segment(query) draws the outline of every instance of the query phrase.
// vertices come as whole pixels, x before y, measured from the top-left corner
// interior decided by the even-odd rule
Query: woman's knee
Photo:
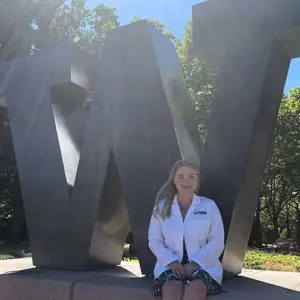
[[[195,280],[190,283],[190,284],[185,286],[184,296],[183,299],[186,300],[205,300],[207,297],[207,287],[202,281],[198,280]]]
[[[169,281],[171,282],[166,282],[163,287],[162,294],[163,292],[163,298],[164,300],[171,299],[177,300],[182,299],[183,291],[183,285],[181,282],[177,281]]]

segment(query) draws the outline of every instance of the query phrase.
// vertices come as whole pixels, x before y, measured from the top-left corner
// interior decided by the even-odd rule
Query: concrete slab
[[[5,273],[0,276],[0,299],[11,300],[84,300],[102,299],[113,300],[117,299],[128,300],[153,299],[150,293],[151,281],[141,278],[121,267],[117,267],[111,270],[94,272],[56,270],[36,269],[34,268],[22,271]]]
[[[298,291],[300,292],[300,273],[288,272],[269,271],[253,270],[243,270],[241,276],[251,279],[277,286],[293,290]]]
[[[0,261],[0,299],[7,300],[97,300],[103,299],[108,300],[120,299],[125,300],[154,300],[150,293],[151,281],[143,278],[138,263],[123,262],[120,266],[110,270],[93,272],[35,269],[30,258]],[[236,278],[224,282],[224,292],[219,296],[210,297],[213,299],[219,299],[262,300],[269,296],[274,300],[300,300],[300,273],[277,272],[254,270],[243,270],[242,274]]]
[[[9,273],[10,272],[14,272],[31,269],[32,268],[36,268],[33,266],[32,259],[32,258],[28,257],[30,258],[11,259],[5,260],[0,261],[0,275],[3,274]]]

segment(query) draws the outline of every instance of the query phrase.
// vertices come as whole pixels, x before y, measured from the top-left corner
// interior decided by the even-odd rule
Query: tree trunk
[[[251,247],[260,248],[262,247],[262,235],[260,218],[255,217],[254,220],[252,227],[249,243],[250,248]]]
[[[297,219],[296,224],[296,239],[298,247],[300,248],[300,204],[297,205],[296,215]]]
[[[258,204],[255,215],[254,220],[252,227],[251,232],[249,243],[249,247],[261,248],[262,246],[262,231],[260,218],[261,206],[261,201],[259,201]]]
[[[278,239],[279,237],[279,231],[278,218],[274,217],[273,217],[272,221],[273,229],[274,237],[274,241]]]
[[[289,205],[287,205],[286,208],[286,220],[285,224],[286,223],[285,225],[287,230],[287,238],[291,238],[292,236],[292,228],[290,220],[291,216],[290,215]]]

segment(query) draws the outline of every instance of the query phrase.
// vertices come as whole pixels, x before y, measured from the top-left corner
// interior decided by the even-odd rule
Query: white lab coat
[[[224,247],[224,231],[222,219],[219,210],[214,201],[207,198],[194,195],[192,203],[183,222],[183,220],[176,196],[172,204],[171,216],[164,220],[159,217],[152,216],[150,223],[148,237],[149,247],[156,257],[157,261],[154,270],[154,274],[155,278],[168,269],[168,265],[175,260],[182,261],[183,255],[183,237],[185,241],[188,258],[198,264],[214,278],[218,283],[222,283],[223,270],[219,258],[223,251]]]

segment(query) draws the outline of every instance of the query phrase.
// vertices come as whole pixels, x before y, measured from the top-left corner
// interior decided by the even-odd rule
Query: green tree
[[[31,0],[22,1],[16,0],[11,0],[9,1],[1,1],[0,4],[0,62],[6,61],[22,55],[30,53],[33,39],[33,26],[32,28],[33,21],[33,17],[37,12],[37,1]]]
[[[0,108],[0,239],[6,238],[10,237],[12,241],[16,242],[20,239],[25,237],[26,233],[26,224],[19,184],[17,171],[9,124],[6,111],[4,108]]]
[[[215,73],[210,70],[208,66],[193,55],[192,50],[192,23],[190,22],[186,29],[184,39],[184,41],[176,40],[176,46],[178,55],[181,62],[187,89],[189,93],[193,107],[193,113],[192,111],[190,130],[195,142],[200,150],[200,154],[205,141],[210,120],[211,106],[215,95],[217,84],[217,77]]]
[[[119,25],[118,18],[115,13],[115,9],[112,9],[102,4],[97,6],[93,9],[86,8],[85,4],[86,0],[74,0],[70,3],[66,3],[60,6],[59,7],[50,23],[45,26],[40,26],[40,22],[37,22],[37,30],[39,34],[38,42],[39,48],[49,47],[49,40],[51,44],[56,44],[60,41],[66,39],[70,40],[89,53],[93,55],[99,55],[105,39],[108,32],[118,27]],[[42,46],[41,42],[45,42],[46,44]]]
[[[266,228],[271,228],[273,232],[273,239],[278,238],[284,229],[288,237],[297,232],[299,242],[299,229],[296,228],[300,222],[297,216],[299,211],[300,179],[300,88],[291,89],[288,96],[283,98],[278,115],[274,136],[273,150],[268,161],[265,173],[265,177],[262,185],[261,198],[261,202],[265,209],[262,215],[264,226]]]
[[[85,7],[85,0],[74,0],[70,1],[62,0],[50,0],[46,1],[42,0],[11,0],[0,2],[0,18],[1,22],[0,33],[0,62],[8,61],[20,56],[35,53],[53,46],[67,39],[78,45],[89,53],[95,55],[100,55],[103,44],[106,36],[109,31],[119,26],[118,18],[114,10],[102,4],[92,9]]]

